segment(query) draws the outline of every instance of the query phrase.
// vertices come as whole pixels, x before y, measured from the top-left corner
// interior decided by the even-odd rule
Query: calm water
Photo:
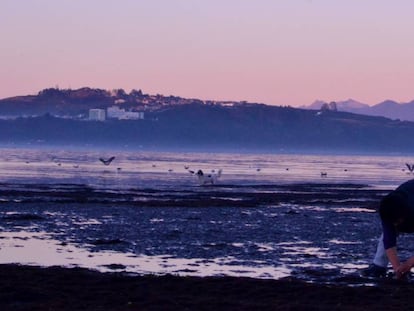
[[[3,149],[0,154],[0,183],[70,183],[112,188],[118,189],[122,188],[139,187],[169,188],[186,187],[196,185],[195,180],[184,167],[194,170],[201,169],[205,172],[222,169],[224,173],[221,179],[221,183],[230,184],[267,183],[278,184],[297,182],[321,182],[321,172],[327,173],[327,177],[324,181],[332,183],[345,183],[352,182],[390,188],[394,187],[411,176],[407,174],[405,163],[414,163],[414,157],[402,156],[384,156],[296,155],[266,155],[187,153],[125,152],[67,151],[58,151],[50,150],[44,151],[24,149]],[[108,159],[111,155],[117,158],[108,166],[104,166],[98,159],[102,157]]]
[[[331,276],[350,275],[369,263],[379,230],[377,218],[372,208],[383,194],[412,177],[406,169],[405,163],[414,163],[411,157],[393,156],[285,155],[130,152],[67,151],[47,150],[3,149],[0,155],[0,263],[18,262],[23,264],[80,266],[106,271],[111,270],[138,273],[173,273],[183,275],[225,275],[276,278],[293,275],[310,279],[323,275]],[[200,187],[195,176],[188,171],[200,169],[207,172],[223,171],[217,186]],[[110,165],[105,166],[98,159],[116,157]]]

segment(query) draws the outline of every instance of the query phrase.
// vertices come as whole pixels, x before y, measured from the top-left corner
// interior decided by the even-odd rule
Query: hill
[[[174,96],[153,95],[143,94],[141,90],[132,90],[129,94],[122,89],[110,90],[96,89],[85,87],[76,90],[51,88],[40,91],[37,95],[19,96],[2,99],[0,101],[0,116],[3,118],[9,118],[35,116],[40,116],[45,114],[49,114],[60,117],[83,119],[87,118],[89,110],[95,108],[105,109],[111,106],[116,105],[121,108],[133,111],[150,111],[159,109],[166,106],[186,104],[200,101],[193,99],[186,99]]]
[[[414,146],[408,143],[414,134],[414,123],[397,121],[381,117],[374,117],[334,111],[316,111],[286,107],[279,107],[256,104],[240,104],[228,106],[215,104],[194,103],[168,106],[148,112],[144,120],[110,120],[103,122],[56,118],[50,115],[10,120],[0,120],[0,144],[46,144],[63,145],[74,144],[84,146],[113,146],[154,149],[228,150],[237,151],[263,151],[276,152],[287,151],[372,152],[393,153],[414,151]]]

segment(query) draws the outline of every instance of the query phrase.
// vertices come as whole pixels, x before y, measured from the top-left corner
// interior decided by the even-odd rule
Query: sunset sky
[[[388,99],[404,102],[414,100],[414,0],[95,0],[0,0],[0,98],[18,95],[35,94],[41,89],[57,86],[61,88],[97,87],[107,89],[122,88],[129,92],[134,88],[150,94],[175,95],[188,98],[258,102],[274,105],[306,106],[315,100],[336,101],[351,98],[372,105]]]

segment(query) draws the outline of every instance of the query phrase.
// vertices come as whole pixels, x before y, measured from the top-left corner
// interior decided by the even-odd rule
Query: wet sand
[[[287,278],[279,280],[270,280],[235,277],[179,277],[170,275],[160,276],[130,276],[118,273],[101,273],[85,269],[53,267],[45,268],[15,265],[0,265],[0,310],[375,310],[407,310],[414,301],[414,284],[388,279],[384,279],[371,286],[353,286],[337,284],[321,284],[309,283],[293,278]]]

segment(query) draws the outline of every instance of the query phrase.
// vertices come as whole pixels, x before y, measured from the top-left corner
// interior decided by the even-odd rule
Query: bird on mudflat
[[[209,184],[213,185],[217,183],[218,179],[220,178],[222,173],[222,169],[219,169],[217,173],[211,174],[204,174],[202,170],[198,170],[196,174],[198,178],[199,184],[201,186]]]
[[[99,158],[99,159],[103,164],[107,166],[111,164],[111,163],[115,158],[115,156],[110,157],[109,159]]]
[[[411,173],[413,173],[414,171],[414,165],[409,165],[411,164],[406,163],[406,165],[408,169],[410,172]]]

